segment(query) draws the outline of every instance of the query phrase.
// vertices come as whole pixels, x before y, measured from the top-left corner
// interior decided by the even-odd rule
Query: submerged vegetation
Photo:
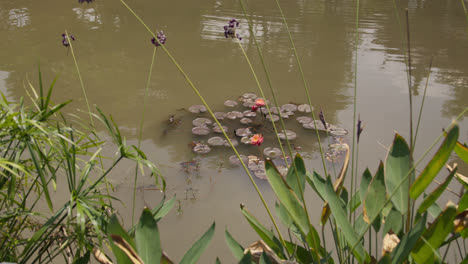
[[[240,212],[261,239],[246,248],[234,239],[243,235],[225,232],[226,243],[239,263],[446,263],[448,252],[456,246],[463,263],[468,263],[465,240],[468,235],[468,178],[457,172],[457,164],[447,164],[451,155],[456,154],[463,162],[468,163],[468,146],[460,142],[458,120],[468,109],[460,114],[420,157],[414,157],[422,105],[416,129],[413,134],[413,114],[411,109],[409,142],[401,135],[396,133],[386,159],[380,162],[375,173],[367,169],[360,173],[357,166],[360,139],[364,126],[356,110],[357,70],[357,54],[355,60],[354,115],[351,147],[340,140],[348,131],[328,123],[322,110],[317,113],[310,100],[309,89],[287,23],[278,0],[274,1],[283,19],[303,82],[308,103],[279,105],[264,58],[242,0],[239,1],[244,14],[273,98],[268,100],[241,42],[242,38],[236,33],[241,21],[232,18],[224,28],[224,36],[237,44],[242,52],[257,84],[259,96],[254,93],[246,93],[237,100],[228,100],[224,104],[228,108],[247,107],[246,111],[213,112],[189,77],[165,46],[167,36],[161,31],[155,34],[124,1],[120,1],[150,33],[154,50],[145,93],[147,94],[156,52],[162,50],[179,70],[202,103],[187,109],[198,117],[192,121],[192,133],[203,137],[213,132],[224,136],[191,143],[192,152],[206,155],[214,146],[230,146],[235,154],[228,161],[243,167],[264,206],[274,228],[270,231],[269,224],[262,223],[241,203]],[[55,79],[48,90],[44,90],[40,69],[38,89],[28,82],[31,103],[8,101],[4,95],[0,103],[0,134],[1,138],[0,191],[2,198],[0,205],[0,260],[21,263],[52,262],[61,255],[67,263],[90,263],[91,253],[99,263],[174,263],[163,251],[164,241],[160,241],[158,223],[174,206],[176,199],[162,200],[154,209],[145,208],[138,222],[128,229],[121,226],[113,205],[118,199],[112,196],[112,187],[106,177],[124,159],[135,162],[132,215],[134,216],[136,185],[139,173],[151,173],[159,190],[165,191],[164,177],[141,149],[146,97],[144,103],[137,146],[128,146],[117,125],[98,108],[93,113],[89,106],[84,85],[73,50],[74,37],[65,32],[61,44],[71,51],[89,112],[89,123],[61,112],[68,102],[52,106],[51,100]],[[295,118],[302,128],[314,130],[324,168],[306,168],[304,161],[292,145],[298,134],[286,128],[286,122],[296,111],[307,115]],[[180,263],[196,263],[214,235],[214,222],[182,258]],[[274,217],[252,175],[267,180],[277,198]],[[105,143],[96,131],[95,125],[104,126],[116,150],[115,157],[105,157],[100,153]],[[455,178],[461,187],[457,201],[442,205],[437,202]],[[312,211],[307,205],[312,196],[306,192],[306,186],[323,201],[319,224],[312,221]],[[412,110],[409,22],[407,18],[407,51],[409,102]],[[333,160],[334,155],[341,155],[343,159],[341,170],[336,173],[327,172],[326,159]],[[69,200],[55,201],[50,192],[58,187],[67,188]],[[199,169],[199,158],[180,164],[188,175]],[[232,135],[261,154],[245,156],[240,154],[238,141]],[[321,142],[323,137],[336,139],[326,153]],[[429,188],[436,177],[445,179],[434,189]],[[277,139],[277,147],[256,148]],[[356,2],[356,29],[359,24],[359,1]],[[172,115],[168,123],[176,126],[180,121]],[[426,161],[432,150],[432,159]],[[206,112],[211,119],[203,117]]]

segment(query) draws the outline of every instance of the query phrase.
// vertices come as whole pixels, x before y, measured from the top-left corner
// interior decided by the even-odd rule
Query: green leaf
[[[305,235],[309,233],[309,225],[308,218],[306,214],[302,204],[292,189],[290,189],[288,185],[285,181],[281,176],[274,165],[271,160],[267,160],[265,165],[266,173],[271,186],[276,195],[280,201],[285,207],[289,214],[297,225]]]
[[[468,146],[467,148],[466,144],[461,144],[461,143],[457,141],[456,145],[454,149],[455,153],[466,163],[468,163]]]
[[[154,219],[158,220],[157,221],[162,218],[170,212],[174,205],[176,200],[176,196],[175,195],[168,201],[162,201],[159,206],[154,208],[152,211]]]
[[[398,235],[402,230],[402,216],[400,212],[398,211],[393,207],[387,216],[385,220],[385,222],[382,235],[384,236],[386,234],[391,230],[396,234]]]
[[[370,183],[368,189],[367,193],[365,197],[363,209],[364,219],[367,223],[371,223],[370,221],[375,218],[375,219],[372,223],[376,231],[378,232],[380,228],[380,209],[385,206],[386,200],[386,192],[384,176],[384,167],[383,162],[380,162],[378,169],[374,177]]]
[[[215,263],[217,264],[221,264],[221,262],[217,256]]]
[[[111,235],[117,235],[121,237],[135,249],[136,248],[135,244],[133,240],[120,224],[115,214],[113,214],[110,219],[108,224],[107,225],[107,234],[110,238]],[[113,239],[109,239],[112,251],[114,254],[119,264],[132,264],[132,262],[128,257],[112,240]]]
[[[448,185],[451,181],[457,170],[457,168],[455,168],[448,176],[445,181],[436,188],[431,194],[426,197],[425,198],[418,209],[418,213],[422,214],[424,212],[433,204],[435,203],[435,202],[446,189]]]
[[[301,197],[301,192],[303,192],[305,187],[306,170],[304,162],[302,158],[299,154],[296,154],[295,159],[294,157],[294,162],[290,167],[286,176],[286,182],[291,189],[293,190],[297,197]],[[299,188],[297,177],[298,177],[299,177],[300,186],[302,187]],[[296,168],[297,170],[297,176],[296,175]]]
[[[251,251],[248,251],[239,262],[239,264],[250,264],[255,263],[252,260],[252,256],[250,252]]]
[[[465,211],[468,207],[468,192],[465,192],[459,202],[458,208],[459,212]]]
[[[400,242],[391,254],[392,256],[392,263],[396,264],[401,263],[408,259],[408,257],[411,251],[424,231],[427,217],[427,214],[424,214],[410,231],[409,233],[405,234],[402,238]]]
[[[136,248],[139,255],[145,264],[156,263],[154,264],[159,264],[162,256],[162,251],[160,241],[160,236],[158,228],[155,220],[150,210],[146,208],[143,211],[138,224],[135,231],[135,236]]]
[[[366,196],[369,185],[372,180],[372,175],[368,168],[367,167],[363,174],[361,180],[360,187],[359,191],[360,201],[364,201]]]
[[[271,260],[269,258],[265,252],[264,251],[260,257],[259,262],[259,264],[272,264]]]
[[[360,192],[356,192],[352,197],[350,201],[347,206],[347,210],[351,212],[354,212],[361,204]]]
[[[416,263],[434,263],[436,259],[436,255],[434,253],[444,241],[448,234],[452,233],[454,226],[453,221],[457,214],[457,208],[453,205],[449,205],[437,218],[425,232],[412,251],[411,254]]]
[[[266,228],[244,207],[240,209],[242,210],[241,211],[244,216],[255,231],[261,238],[273,251],[280,256],[284,255],[283,254],[283,248],[279,240],[275,237],[273,233]]]
[[[180,264],[193,264],[197,263],[198,260],[203,252],[206,248],[210,242],[214,234],[215,228],[215,223],[213,223],[209,229],[205,232],[200,239],[196,241],[183,257],[181,261],[180,260]]]
[[[350,246],[356,245],[353,252],[359,262],[364,262],[370,259],[366,253],[361,243],[358,242],[358,235],[349,221],[344,209],[344,205],[339,198],[335,192],[332,183],[328,177],[326,181],[314,171],[312,180],[317,190],[321,195],[328,203],[330,207],[332,213],[336,221],[336,225],[342,230],[343,235]]]
[[[394,140],[387,157],[385,167],[385,184],[389,195],[396,193],[391,198],[391,200],[398,211],[402,214],[406,213],[408,209],[408,200],[409,180],[408,176],[410,169],[410,152],[407,142],[398,134],[396,134]]]
[[[237,260],[241,260],[243,256],[244,249],[241,244],[238,243],[232,236],[228,231],[226,228],[225,232],[225,236],[226,242],[231,251],[236,259]]]
[[[442,209],[440,207],[437,203],[433,203],[427,210],[431,216],[435,218],[441,214],[442,213]]]
[[[436,153],[419,176],[414,182],[411,187],[410,191],[410,195],[412,199],[416,200],[424,191],[434,179],[445,164],[450,156],[457,142],[459,134],[459,127],[455,124],[450,130],[447,135],[444,141]]]

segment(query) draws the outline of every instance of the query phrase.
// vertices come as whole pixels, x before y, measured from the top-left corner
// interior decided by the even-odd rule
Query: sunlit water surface
[[[316,109],[322,108],[328,122],[344,127],[351,132],[342,141],[352,142],[355,59],[357,55],[357,110],[365,126],[359,149],[359,175],[367,166],[373,171],[385,155],[396,131],[408,138],[409,128],[408,86],[402,38],[397,17],[404,23],[404,8],[409,8],[413,72],[412,87],[415,124],[422,100],[431,58],[433,63],[427,89],[424,111],[416,144],[418,157],[468,104],[468,35],[466,19],[459,1],[396,1],[398,12],[394,10],[393,1],[361,1],[359,13],[359,29],[355,30],[356,9],[353,1],[297,1],[281,1],[310,89],[312,103]],[[79,4],[76,0],[52,1],[2,0],[0,4],[0,90],[15,101],[26,95],[26,81],[37,82],[37,65],[40,61],[46,84],[60,73],[53,98],[54,103],[74,99],[66,110],[87,119],[85,102],[70,52],[61,43],[61,34],[66,30],[77,38],[73,44],[90,104],[99,106],[103,111],[112,115],[131,145],[137,143],[146,84],[153,49],[148,32],[117,0],[96,0],[90,4]],[[143,134],[142,148],[159,167],[166,178],[168,196],[177,195],[176,209],[160,222],[162,241],[165,250],[176,262],[214,220],[217,225],[215,237],[200,263],[212,263],[218,255],[226,264],[234,261],[224,241],[224,228],[228,230],[245,246],[258,239],[239,211],[239,204],[243,204],[269,227],[273,227],[245,172],[229,165],[227,158],[234,153],[228,147],[200,157],[199,172],[184,173],[181,163],[196,157],[187,145],[194,140],[207,139],[192,136],[190,123],[193,116],[181,109],[201,102],[162,50],[158,50],[150,84]],[[245,92],[258,92],[254,79],[236,41],[224,38],[223,27],[232,17],[239,20],[243,46],[251,60],[265,90],[269,90],[246,20],[237,1],[208,0],[190,1],[127,1],[152,29],[165,31],[167,38],[166,47],[174,56],[215,111],[226,111],[223,101],[236,98]],[[303,86],[285,28],[274,1],[246,1],[248,13],[254,24],[254,32],[263,51],[272,82],[280,103],[306,103]],[[110,180],[116,188],[114,195],[123,201],[126,206],[119,206],[126,226],[131,225],[131,213],[134,167],[124,164],[111,174]],[[313,133],[290,121],[290,128],[298,132],[299,137],[294,145],[304,157],[309,170],[323,171],[317,143]],[[154,179],[140,175],[136,203],[137,218],[143,206],[154,207],[163,196],[153,188]],[[310,194],[309,205],[313,222],[318,224],[322,203],[318,197]],[[269,205],[274,208],[275,197],[266,181],[256,180]],[[271,138],[260,147],[241,147],[243,154],[259,154],[262,148],[279,144]],[[181,125],[165,133],[167,120],[170,114],[182,119]],[[467,122],[461,119],[461,141],[468,141]],[[328,170],[333,171],[333,163],[327,162]],[[325,151],[329,139],[323,138]],[[466,167],[462,167],[461,174],[466,173]],[[68,194],[59,193],[65,200]],[[457,198],[448,195],[445,200]],[[342,165],[338,161],[335,171]],[[113,154],[109,145],[108,154]],[[355,50],[357,32],[357,54]]]

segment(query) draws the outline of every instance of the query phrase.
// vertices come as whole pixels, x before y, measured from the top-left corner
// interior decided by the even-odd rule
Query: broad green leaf
[[[435,220],[427,230],[426,230],[421,238],[413,249],[411,255],[416,263],[434,263],[436,259],[436,255],[434,254],[434,250],[437,250],[444,241],[448,234],[452,233],[454,226],[453,221],[457,213],[457,208],[453,205],[449,205]]]
[[[321,195],[328,202],[331,211],[336,221],[336,225],[340,228],[345,239],[350,246],[356,245],[353,252],[354,256],[358,259],[359,262],[364,262],[370,259],[366,253],[361,243],[358,242],[359,237],[358,236],[350,222],[348,220],[343,204],[337,195],[334,190],[331,182],[329,178],[326,180],[324,179],[315,172],[314,171],[312,180],[317,190]]]
[[[150,210],[146,208],[143,211],[138,224],[135,231],[135,239],[137,251],[139,255],[145,264],[156,263],[154,264],[159,264],[161,259],[162,253],[159,231],[155,220]]]
[[[136,248],[135,244],[133,240],[123,228],[120,224],[115,214],[113,215],[112,215],[107,226],[107,234],[110,238],[111,235],[117,235],[121,237],[134,248]],[[112,251],[114,254],[119,264],[132,264],[131,260],[128,257],[112,240],[113,239],[109,239]]]
[[[260,257],[259,262],[259,264],[272,264],[271,260],[269,258],[265,252],[263,252]]]
[[[155,207],[152,211],[154,217],[157,221],[162,218],[170,212],[174,205],[176,200],[176,196],[174,195],[170,200],[162,202],[162,204],[156,208]]]
[[[128,242],[124,240],[121,236],[112,234],[111,239],[116,246],[123,252],[124,252],[126,256],[130,259],[131,263],[136,264],[143,264],[143,262],[136,251],[135,250]],[[119,260],[118,263],[120,263]]]
[[[248,251],[239,262],[239,264],[253,264],[254,262],[252,260],[252,256],[250,252],[251,251]]]
[[[215,263],[217,264],[221,264],[221,262],[217,256]]]
[[[433,203],[427,210],[431,216],[435,218],[439,216],[442,212],[442,210],[438,204],[437,203]]]
[[[388,195],[392,195],[395,191],[395,194],[390,198],[396,208],[401,214],[405,214],[408,209],[408,201],[409,197],[408,193],[409,187],[409,179],[408,175],[410,171],[410,152],[407,142],[398,134],[396,134],[392,145],[387,156],[385,167],[385,183]]]
[[[459,127],[455,124],[450,130],[447,135],[444,141],[436,153],[420,175],[418,177],[411,186],[410,193],[411,198],[415,200],[420,196],[433,180],[446,163],[456,144],[459,134]]]
[[[351,212],[354,212],[361,204],[360,192],[356,192],[352,197],[350,201],[347,206],[347,210]]]
[[[280,219],[280,220],[284,226],[291,230],[294,234],[298,236],[302,236],[300,231],[296,225],[295,225],[293,220],[288,213],[286,209],[281,203],[275,202],[275,209],[277,214]]]
[[[372,180],[372,175],[368,168],[366,168],[361,178],[359,193],[361,202],[365,200],[365,196],[366,196],[369,185]]]
[[[401,263],[408,259],[408,257],[411,251],[416,244],[418,240],[423,233],[425,229],[426,220],[427,218],[427,214],[424,214],[410,231],[410,232],[404,235],[397,246],[391,254],[392,258],[392,263],[396,264]]]
[[[283,248],[281,244],[278,239],[274,236],[274,234],[260,223],[244,206],[241,210],[241,211],[244,216],[255,231],[267,245],[279,255],[282,256]]]
[[[297,197],[292,189],[289,188],[289,187],[283,178],[279,173],[274,165],[271,160],[268,160],[265,165],[266,173],[271,186],[276,195],[280,201],[285,207],[289,214],[297,225],[305,235],[309,233],[309,226],[308,217],[305,213],[305,211],[302,204]]]
[[[392,261],[390,256],[387,254],[383,256],[378,262],[378,264],[388,264],[393,263],[390,261]]]
[[[196,241],[183,257],[181,261],[180,260],[180,264],[193,264],[197,263],[198,260],[203,252],[206,248],[210,242],[214,234],[215,228],[215,224],[214,222],[211,226],[200,239]]]
[[[390,212],[387,216],[385,220],[385,222],[382,235],[384,236],[391,230],[396,234],[398,235],[402,230],[403,225],[402,224],[402,216],[400,212],[399,212],[394,208],[392,208]]]
[[[461,143],[457,141],[456,145],[454,149],[455,153],[466,163],[468,163],[468,146],[467,148],[466,144],[461,144]]]
[[[297,196],[297,197],[301,197],[301,192],[303,192],[305,187],[306,170],[304,162],[302,158],[299,154],[296,154],[295,159],[294,157],[294,162],[290,167],[286,176],[286,182],[288,185],[294,192]],[[300,184],[301,188],[299,188],[297,177],[300,178],[299,179]],[[297,176],[296,175],[296,168],[297,170]]]
[[[458,207],[459,212],[464,211],[468,208],[468,192],[465,192],[459,202]]]
[[[384,166],[382,161],[380,164],[376,173],[369,185],[367,193],[365,197],[363,209],[364,219],[367,223],[371,223],[372,219],[376,218],[372,223],[377,232],[380,228],[380,209],[385,205],[386,199],[386,192],[384,176]]]
[[[241,244],[238,243],[232,236],[228,231],[226,228],[225,232],[225,236],[226,242],[231,251],[236,259],[238,261],[242,259],[243,255],[244,249]]]
[[[424,198],[423,202],[421,204],[418,209],[418,213],[422,214],[424,212],[439,198],[446,189],[448,185],[451,181],[457,170],[457,168],[455,168],[448,176],[445,181],[436,188],[431,194]]]

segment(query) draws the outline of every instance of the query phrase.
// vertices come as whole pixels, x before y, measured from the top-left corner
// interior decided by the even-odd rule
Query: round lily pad
[[[238,166],[242,164],[241,163],[239,159],[236,155],[233,155],[229,157],[229,160],[230,164]],[[241,159],[244,163],[248,163],[248,159],[247,156],[243,155],[240,155]]]
[[[232,112],[228,112],[226,116],[228,119],[232,119],[233,120],[237,118],[243,118],[243,114],[241,112],[237,111],[230,111]]]
[[[241,96],[246,99],[251,99],[253,100],[257,98],[257,95],[254,93],[246,93]]]
[[[252,120],[248,118],[242,118],[240,121],[240,123],[246,125],[252,123]]]
[[[224,145],[224,139],[221,137],[216,136],[216,137],[209,138],[207,142],[210,146],[220,146]]]
[[[248,100],[250,101],[245,101],[243,104],[244,107],[250,108],[255,105],[256,105],[255,102]]]
[[[346,135],[349,132],[345,129],[341,128],[332,128],[334,129],[330,129],[330,133],[332,136],[339,137]]]
[[[270,107],[270,112],[273,114],[278,114],[280,112],[280,108],[278,107]],[[262,113],[267,114],[268,114],[268,109],[266,107],[262,107],[261,109]]]
[[[277,148],[273,147],[266,147],[263,152],[265,156],[269,157],[269,158],[273,159],[281,155],[281,150]]]
[[[234,107],[238,105],[239,104],[235,101],[231,100],[228,100],[224,102],[224,105],[228,107]]]
[[[238,143],[237,139],[230,138],[230,140],[234,147],[238,146],[239,145],[239,141]],[[227,147],[231,147],[231,146],[227,140],[224,140],[224,144],[223,145]]]
[[[226,113],[222,112],[215,112],[214,114],[215,118],[219,120],[223,120],[226,116]]]
[[[203,113],[207,111],[207,108],[203,105],[193,105],[188,108],[188,110],[189,112],[197,114],[198,113]]]
[[[311,117],[301,116],[302,117],[297,117],[296,119],[299,123],[304,124],[310,123],[314,121],[313,120]]]
[[[246,137],[252,134],[252,131],[248,128],[239,128],[235,130],[235,134],[240,137]]]
[[[296,139],[297,135],[295,132],[288,130],[282,130],[279,134],[278,132],[278,137],[283,140],[285,140],[287,135],[287,139],[289,140],[293,140]]]
[[[193,147],[192,151],[198,154],[205,154],[211,151],[211,149],[208,145],[200,143],[197,144]]]
[[[263,180],[267,180],[267,176],[265,170],[261,171],[254,171],[254,176],[258,178],[259,179]]]
[[[282,106],[281,107],[281,111],[288,112],[292,112],[296,111],[298,107],[296,105],[292,104],[286,104]]]
[[[325,128],[320,120],[315,120],[315,122],[313,121],[309,123],[303,123],[303,127],[307,129],[311,129],[315,130],[316,128],[321,131],[326,131],[327,129],[325,129]],[[327,123],[327,127],[328,129],[328,124]]]
[[[297,110],[300,112],[310,113],[311,112],[311,108],[310,105],[306,104],[302,104],[298,106]]]
[[[247,110],[243,112],[243,115],[246,117],[254,117],[256,116],[256,112],[252,112],[251,110]]]
[[[247,136],[243,136],[245,137],[242,137],[240,141],[241,141],[241,143],[249,145],[251,144],[251,141],[249,137]]]
[[[275,122],[279,121],[280,119],[278,115],[267,115],[266,117],[267,119],[272,121]]]
[[[213,127],[213,132],[218,133],[222,133],[222,131],[216,123]],[[223,130],[227,133],[228,131],[228,127],[226,126],[222,126]]]
[[[208,135],[210,133],[210,129],[206,126],[196,126],[192,128],[192,133],[195,135],[203,136],[204,135]]]
[[[206,118],[197,118],[192,121],[193,126],[197,126],[208,125],[212,124],[212,121],[210,119]]]

